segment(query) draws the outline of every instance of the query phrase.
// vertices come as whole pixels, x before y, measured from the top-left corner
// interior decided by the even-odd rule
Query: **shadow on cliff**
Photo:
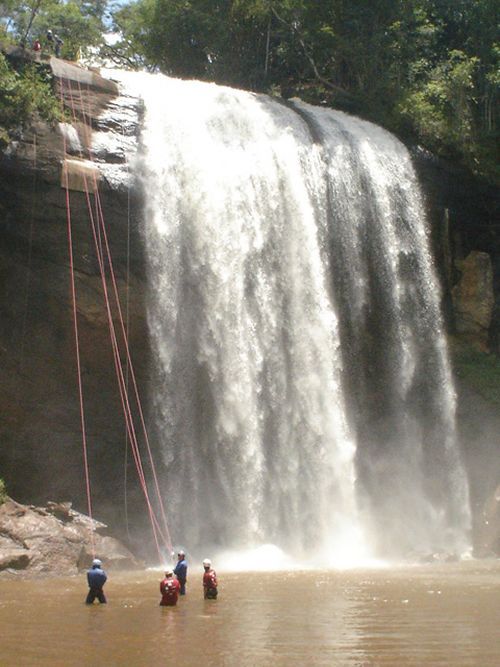
[[[34,119],[31,127],[20,130],[0,159],[0,380],[1,386],[0,471],[10,494],[21,502],[44,503],[50,500],[72,500],[76,509],[86,512],[87,508],[70,281],[66,205],[66,192],[61,186],[61,166],[65,158],[61,130]],[[108,524],[115,533],[140,543],[147,513],[127,438],[115,370],[102,284],[90,226],[86,194],[72,190],[70,198],[81,364],[89,465],[94,516]],[[141,397],[146,398],[150,349],[146,319],[145,276],[141,229],[142,201],[138,189],[117,188],[104,179],[99,190],[122,308],[129,325],[129,344]],[[89,99],[79,101],[92,110],[91,126],[96,125],[103,107],[116,95],[106,81],[101,88],[98,74],[88,73],[91,78],[85,92]],[[84,76],[85,70],[66,64],[63,76]],[[53,58],[59,70],[63,66]],[[55,86],[63,79],[55,77]]]

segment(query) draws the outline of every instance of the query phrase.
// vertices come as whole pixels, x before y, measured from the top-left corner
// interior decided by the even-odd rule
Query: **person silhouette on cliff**
[[[103,587],[107,579],[107,575],[102,568],[102,561],[96,558],[92,561],[92,568],[87,571],[87,579],[89,587],[89,592],[86,599],[86,604],[92,604],[97,597],[100,603],[106,603],[107,601],[103,591]]]
[[[55,36],[54,34],[54,40],[55,48],[54,46],[55,55],[56,57],[60,57],[61,53],[61,48],[64,43],[62,39],[56,34]]]

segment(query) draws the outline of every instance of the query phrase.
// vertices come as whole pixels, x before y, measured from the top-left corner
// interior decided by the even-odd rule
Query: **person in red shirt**
[[[40,61],[41,57],[41,43],[37,38],[33,43],[32,49],[34,53],[34,58],[36,62]]]
[[[216,599],[218,594],[217,581],[217,576],[215,570],[211,567],[211,563],[210,559],[204,559],[203,563],[204,571],[203,579],[204,597],[206,599]]]
[[[162,595],[162,598],[160,602],[160,606],[175,606],[178,600],[180,588],[180,584],[178,580],[173,577],[173,569],[165,569],[165,578],[160,583],[160,591]]]

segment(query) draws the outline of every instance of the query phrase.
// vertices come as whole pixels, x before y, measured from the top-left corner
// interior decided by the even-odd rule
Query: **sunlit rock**
[[[105,525],[71,509],[71,503],[48,503],[47,507],[26,506],[9,499],[0,506],[0,571],[10,569],[25,570],[30,573],[61,574],[76,574],[80,569],[88,567],[94,555],[98,555],[108,569],[131,569],[141,566],[133,554],[116,539],[98,534],[97,530],[103,530]]]

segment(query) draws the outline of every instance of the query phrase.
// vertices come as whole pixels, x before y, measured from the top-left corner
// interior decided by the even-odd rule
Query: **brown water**
[[[204,601],[201,592],[201,573],[190,574],[187,594],[175,608],[159,608],[158,572],[112,574],[106,588],[109,605],[87,607],[83,603],[86,593],[85,577],[30,581],[0,581],[0,666],[5,667],[25,665],[42,666],[193,666],[198,667],[295,666],[442,665],[486,667],[500,666],[500,562],[468,563],[386,570],[341,572],[220,573],[220,598],[216,601]]]

